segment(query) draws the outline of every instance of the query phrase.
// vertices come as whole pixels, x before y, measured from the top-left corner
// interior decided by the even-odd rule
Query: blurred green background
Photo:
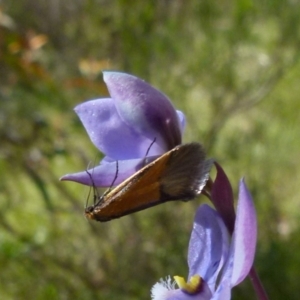
[[[89,222],[82,216],[89,188],[75,183],[57,181],[64,174],[85,169],[89,163],[102,157],[89,140],[72,107],[85,100],[107,96],[101,75],[103,69],[119,70],[141,77],[166,94],[187,117],[185,141],[199,141],[203,143],[209,155],[217,159],[227,172],[236,193],[239,178],[244,176],[254,198],[258,214],[259,232],[255,266],[271,299],[298,299],[300,292],[300,200],[297,188],[300,181],[299,162],[300,147],[299,136],[300,106],[300,4],[299,0],[233,1],[200,0],[114,1],[107,0],[21,1],[0,0],[0,245],[0,299],[150,299],[150,288],[162,277],[169,275],[187,276],[186,253],[195,210],[206,199],[200,198],[188,203],[169,203],[107,223]],[[251,283],[247,280],[233,291],[233,299],[255,299]]]

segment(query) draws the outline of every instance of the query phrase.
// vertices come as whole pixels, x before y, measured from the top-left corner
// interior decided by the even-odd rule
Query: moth
[[[85,209],[85,214],[87,218],[98,221],[104,222],[124,216],[157,205],[170,201],[182,200],[185,201],[191,200],[201,193],[209,177],[209,173],[214,160],[205,158],[205,152],[201,144],[197,143],[189,143],[177,146],[164,154],[152,162],[148,164],[114,188],[105,193],[100,197],[95,194],[95,203]]]

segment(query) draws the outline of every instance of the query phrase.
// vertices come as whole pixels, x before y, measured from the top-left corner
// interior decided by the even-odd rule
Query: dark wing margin
[[[213,159],[205,159],[205,152],[203,146],[198,143],[190,143],[181,145],[174,149],[165,170],[160,179],[161,185],[161,201],[178,200],[190,200],[200,194],[206,183],[209,178],[209,173],[214,161]]]

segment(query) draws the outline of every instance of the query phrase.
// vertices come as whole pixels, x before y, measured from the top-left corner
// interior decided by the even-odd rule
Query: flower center
[[[184,278],[179,276],[174,276],[174,279],[181,290],[189,294],[195,294],[199,292],[201,287],[202,282],[202,278],[198,275],[193,275],[187,283]]]

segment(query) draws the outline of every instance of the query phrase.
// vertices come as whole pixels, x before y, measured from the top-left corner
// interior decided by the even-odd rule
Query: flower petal
[[[229,280],[223,280],[219,285],[216,291],[211,299],[212,300],[230,300],[231,298],[231,289]]]
[[[169,291],[169,294],[166,296],[168,297],[158,298],[153,298],[153,300],[210,300],[212,295],[208,285],[206,285],[206,287],[201,293],[194,295],[190,295],[185,293],[179,289],[177,290]]]
[[[193,229],[189,245],[188,257],[189,271],[189,278],[196,274],[200,275],[208,284],[212,292],[214,291],[217,277],[219,271],[223,265],[225,257],[227,257],[229,244],[228,233],[224,223],[223,222],[216,211],[207,205],[201,205],[196,212]]]
[[[184,131],[186,126],[186,119],[184,113],[179,110],[176,110],[177,114],[180,124],[181,133],[182,135]]]
[[[252,198],[243,180],[241,179],[239,189],[239,198],[237,208],[237,213],[232,240],[228,256],[219,285],[213,299],[223,300],[224,299],[230,299],[230,288],[240,283],[248,274],[252,266],[254,258],[255,250],[257,229],[255,209],[253,203]]]
[[[114,186],[119,184],[132,175],[144,165],[145,161],[144,159],[138,159],[124,160],[118,161],[118,173],[117,170],[116,161],[109,162],[105,158],[100,165],[86,171],[64,175],[60,180],[65,181],[74,181],[86,185],[100,187],[107,187],[111,186],[114,181]],[[115,182],[114,179],[117,171],[117,177]],[[152,160],[156,157],[152,157],[150,159]],[[92,175],[93,180],[94,181],[90,180]]]
[[[231,185],[224,171],[219,164],[215,162],[215,164],[217,171],[217,175],[212,187],[211,198],[214,205],[221,216],[229,231],[231,233],[233,232],[234,224],[235,220],[234,201],[233,193]]]
[[[239,198],[237,208],[237,214],[234,231],[232,239],[232,250],[233,264],[233,268],[231,280],[231,285],[235,286],[242,282],[249,272],[253,264],[255,253],[257,234],[257,224],[255,208],[253,202],[252,198],[243,179],[241,179],[239,187]]]
[[[115,160],[121,160],[135,158],[144,158],[150,146],[150,150],[148,155],[160,155],[164,153],[163,149],[160,148],[157,143],[151,144],[153,141],[139,134],[133,129],[128,126],[120,117],[117,111],[113,100],[109,98],[104,98],[102,99],[98,99],[85,102],[75,107],[75,111],[83,124],[91,140],[99,150]]]
[[[180,126],[177,114],[170,100],[163,94],[144,81],[134,76],[123,73],[115,72],[103,72],[103,78],[113,99],[114,99],[117,111],[124,122],[139,133],[147,137],[153,141],[155,138],[157,144],[166,151],[170,150],[181,143],[181,133]]]

